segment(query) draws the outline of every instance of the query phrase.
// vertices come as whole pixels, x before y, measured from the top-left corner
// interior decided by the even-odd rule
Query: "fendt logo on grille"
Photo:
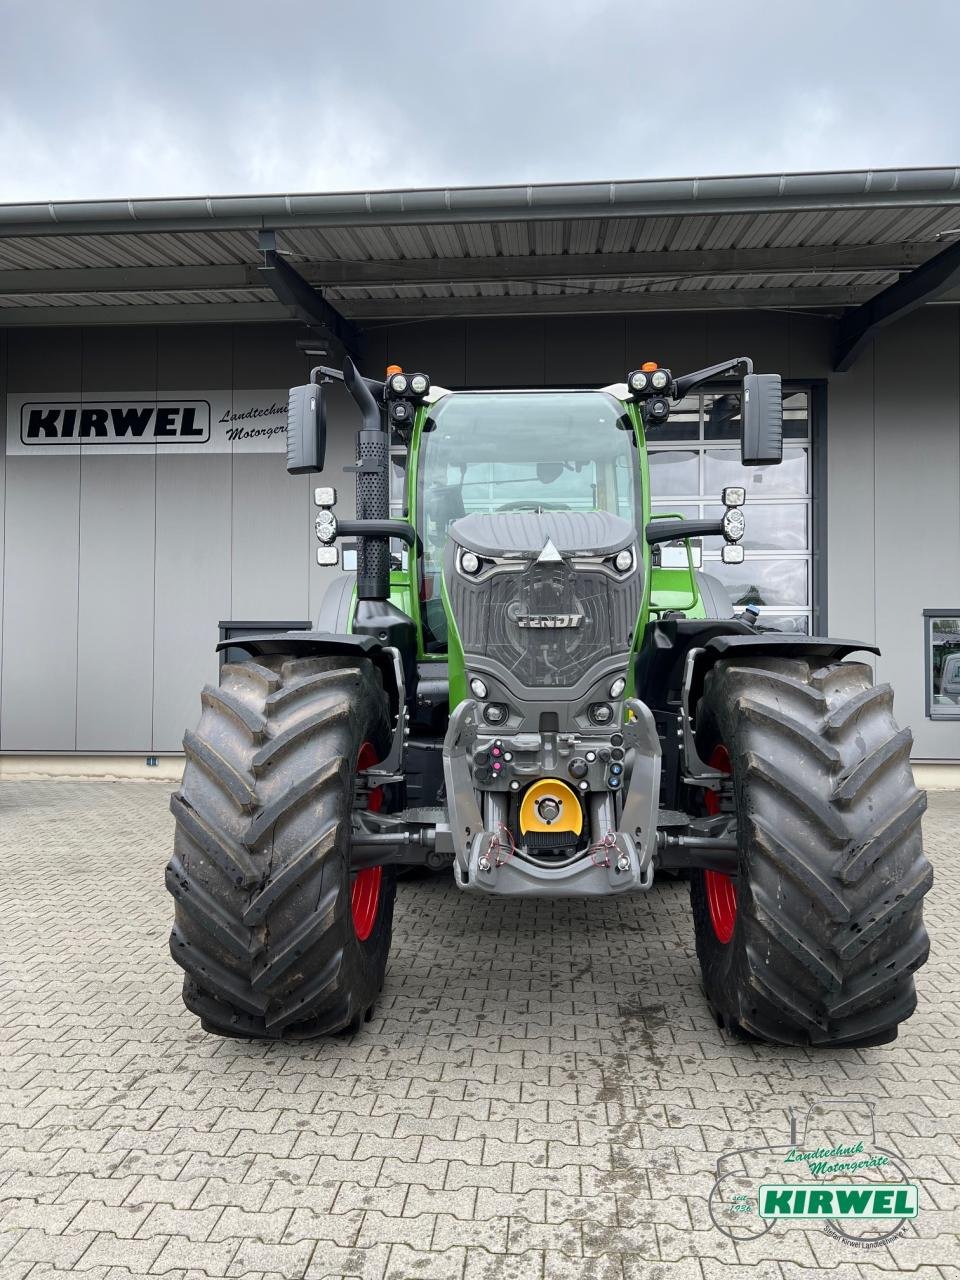
[[[583,620],[583,615],[578,613],[572,614],[530,615],[521,615],[516,619],[519,627],[524,628],[563,629],[579,627]]]
[[[189,401],[170,400],[141,402],[109,401],[26,402],[20,409],[20,438],[23,445],[36,446],[85,443],[102,445],[119,444],[206,443],[210,438],[210,405],[206,400]]]

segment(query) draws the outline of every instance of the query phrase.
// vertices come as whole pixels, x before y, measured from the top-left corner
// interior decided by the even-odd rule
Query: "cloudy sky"
[[[0,0],[0,201],[542,181],[875,166],[960,164],[960,3],[949,0],[459,0]]]

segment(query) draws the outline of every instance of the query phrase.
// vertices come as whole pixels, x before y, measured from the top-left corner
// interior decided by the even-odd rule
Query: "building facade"
[[[220,622],[313,621],[335,573],[316,565],[311,477],[289,477],[284,466],[285,391],[309,376],[302,314],[264,301],[253,282],[249,301],[201,292],[225,266],[173,266],[180,293],[95,295],[107,285],[93,254],[152,242],[156,228],[41,238],[21,218],[0,239],[0,393],[5,429],[0,464],[0,759],[49,755],[159,757],[179,751],[183,730],[197,721],[201,685],[216,678]],[[754,603],[784,626],[877,644],[876,676],[894,686],[898,719],[913,730],[917,761],[960,763],[960,608],[960,308],[951,301],[917,307],[875,333],[846,372],[836,372],[839,291],[799,281],[800,306],[773,276],[727,280],[687,301],[635,301],[626,277],[589,294],[536,292],[518,300],[501,281],[502,314],[491,314],[489,289],[428,305],[429,285],[408,317],[401,283],[389,305],[377,302],[376,287],[341,289],[337,304],[367,318],[361,341],[366,371],[376,374],[389,362],[424,371],[444,387],[602,386],[651,358],[679,373],[742,354],[785,379],[785,464],[748,473],[746,562],[725,566],[708,545],[704,567],[722,578],[734,604]],[[710,426],[710,390],[685,402],[650,442],[653,498],[658,509],[710,515],[724,484],[741,482],[736,441]],[[905,242],[921,216],[886,210],[889,243],[865,245],[864,221],[847,217],[843,252],[888,265],[888,274],[844,280],[851,304],[895,278],[897,261],[937,251],[933,228],[957,218],[955,175],[924,224],[930,235],[922,254]],[[664,225],[661,271],[723,268],[723,254],[741,255],[745,214],[727,236],[741,240],[688,263],[679,230],[700,219],[702,240],[722,216],[679,204],[672,231]],[[331,396],[326,481],[339,487],[341,513],[351,512],[355,416],[336,390]],[[364,263],[356,242],[331,243],[329,230],[321,254],[329,272]],[[649,266],[650,221],[634,207],[631,252]],[[772,195],[770,210],[751,210],[749,226],[785,226]],[[539,254],[573,271],[570,239]],[[452,274],[459,261],[435,225],[432,243]],[[113,288],[143,287],[141,275],[111,266]],[[829,209],[817,212],[823,238],[838,240],[836,217]],[[68,249],[91,255],[80,273],[66,266]],[[625,272],[597,239],[594,261]],[[464,259],[489,245],[471,245],[463,232],[459,242]],[[18,286],[24,244],[35,257]],[[809,252],[792,233],[790,252]]]

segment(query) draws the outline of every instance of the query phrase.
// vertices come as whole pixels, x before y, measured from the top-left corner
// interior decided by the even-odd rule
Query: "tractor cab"
[[[425,653],[447,652],[448,627],[441,585],[445,549],[455,523],[471,516],[527,515],[529,525],[545,514],[607,512],[640,529],[644,521],[643,492],[636,426],[624,405],[605,391],[506,392],[451,392],[430,406],[413,438],[411,495],[414,520],[423,550],[419,560],[419,594]]]

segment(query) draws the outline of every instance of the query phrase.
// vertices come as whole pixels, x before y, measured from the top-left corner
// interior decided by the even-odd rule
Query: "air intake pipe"
[[[350,358],[346,357],[343,368],[344,384],[362,414],[362,426],[357,435],[356,507],[357,520],[389,520],[389,437],[384,427],[381,411],[370,389]],[[389,537],[362,533],[358,538],[357,579],[357,600],[388,601],[390,593]]]

